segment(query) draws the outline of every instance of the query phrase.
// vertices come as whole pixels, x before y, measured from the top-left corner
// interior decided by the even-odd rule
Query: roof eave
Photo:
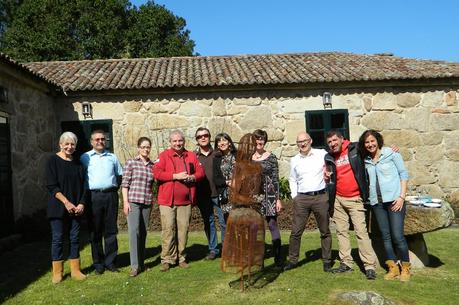
[[[81,96],[100,96],[104,95],[115,96],[131,96],[135,95],[139,96],[155,94],[160,95],[199,93],[232,92],[237,92],[263,90],[273,91],[296,90],[319,90],[348,89],[352,90],[361,89],[373,89],[396,88],[404,89],[424,87],[455,87],[459,86],[459,77],[448,77],[446,78],[406,79],[392,80],[376,80],[368,81],[364,80],[356,81],[324,82],[268,84],[236,85],[209,86],[189,87],[169,87],[153,88],[131,89],[74,90],[76,91],[69,90],[65,91],[65,95],[74,97]]]

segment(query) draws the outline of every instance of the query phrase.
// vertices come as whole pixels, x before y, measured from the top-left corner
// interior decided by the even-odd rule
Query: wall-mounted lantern
[[[88,101],[84,101],[83,103],[82,101],[82,113],[85,119],[86,118],[92,118],[92,106]]]
[[[332,94],[329,92],[324,92],[322,98],[324,109],[332,109]]]
[[[8,90],[6,88],[2,87],[0,87],[0,103],[8,103]]]

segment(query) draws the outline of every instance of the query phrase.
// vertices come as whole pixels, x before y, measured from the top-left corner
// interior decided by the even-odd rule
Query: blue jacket
[[[383,202],[392,202],[400,196],[401,191],[400,180],[408,180],[409,176],[404,164],[402,157],[399,153],[395,153],[392,149],[384,146],[381,150],[381,154],[379,159],[376,164],[372,161],[371,157],[367,156],[364,161],[369,178],[369,200],[371,205],[374,205],[378,203],[376,188],[376,175],[377,175],[382,197]]]

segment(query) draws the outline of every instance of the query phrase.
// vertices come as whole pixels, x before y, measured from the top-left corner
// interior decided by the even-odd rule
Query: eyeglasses
[[[93,139],[95,142],[102,142],[106,140],[105,138],[97,138]]]
[[[310,138],[308,139],[303,140],[299,141],[296,141],[297,145],[303,145],[308,143],[312,140]]]
[[[196,137],[196,141],[197,140],[204,138],[209,138],[210,135],[208,134],[205,134],[201,135],[196,135],[195,139]]]

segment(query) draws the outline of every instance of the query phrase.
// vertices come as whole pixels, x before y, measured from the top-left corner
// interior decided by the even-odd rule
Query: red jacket
[[[159,154],[159,160],[152,169],[154,177],[159,182],[158,197],[158,204],[170,206],[175,205],[187,205],[195,203],[196,193],[196,183],[186,183],[181,181],[173,180],[173,174],[185,171],[189,174],[194,174],[196,181],[202,179],[205,175],[203,168],[194,153],[186,150],[185,150],[180,157],[173,149],[168,149]]]

